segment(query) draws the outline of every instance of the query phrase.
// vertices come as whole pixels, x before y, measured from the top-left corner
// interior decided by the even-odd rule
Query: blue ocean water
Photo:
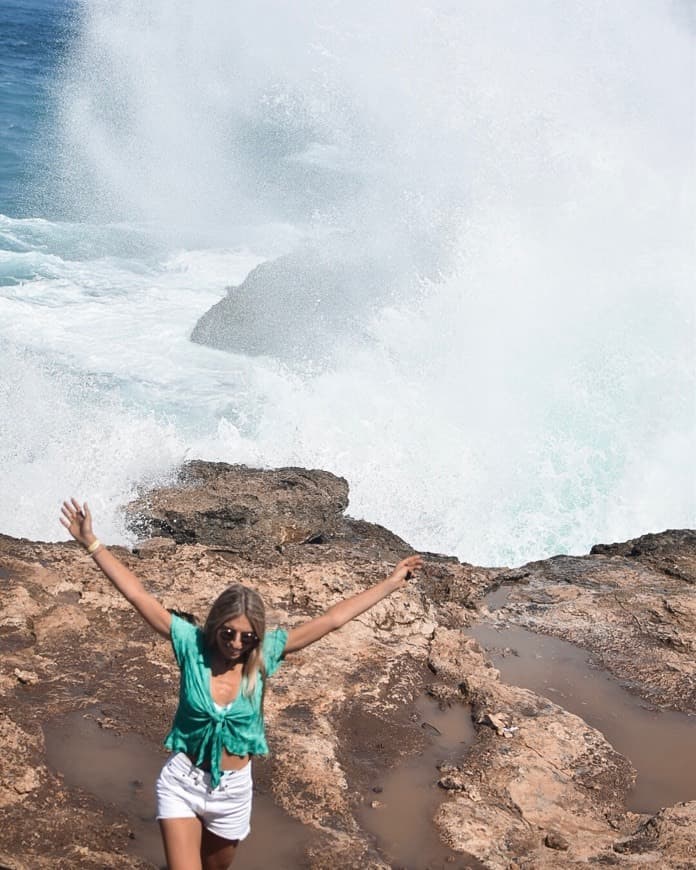
[[[0,462],[6,497],[0,507],[0,532],[51,539],[61,535],[54,509],[68,492],[91,499],[103,538],[126,541],[121,509],[141,483],[164,481],[185,458],[328,468],[350,479],[352,514],[385,524],[420,548],[453,553],[470,562],[508,564],[695,522],[696,492],[692,461],[696,424],[694,353],[694,109],[688,86],[693,70],[693,27],[686,4],[660,0],[570,0],[561,7],[543,0],[513,8],[502,0],[458,5],[404,0],[395,17],[392,4],[203,0],[194,6],[181,0],[6,0],[0,7]],[[343,331],[319,334],[300,359],[289,358],[280,335],[264,357],[211,350],[188,340],[196,319],[261,262],[307,245],[341,271],[340,293],[308,283],[286,307],[311,312],[320,292]],[[270,293],[247,328],[265,337]]]
[[[50,90],[70,39],[70,30],[75,4],[70,0],[5,0],[0,6],[0,213],[13,217],[33,216],[27,193],[37,172],[37,163],[46,158],[46,151],[37,138],[51,111]]]

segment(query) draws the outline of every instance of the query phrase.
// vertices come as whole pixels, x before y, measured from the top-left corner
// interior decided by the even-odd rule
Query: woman
[[[170,640],[181,672],[179,703],[172,728],[164,743],[172,753],[157,781],[158,816],[169,870],[226,870],[232,862],[238,842],[248,835],[252,790],[250,757],[267,753],[263,719],[263,698],[266,678],[273,674],[286,656],[306,647],[353,619],[405,584],[412,572],[422,566],[421,556],[411,556],[401,561],[389,577],[368,589],[329,608],[324,614],[289,630],[266,631],[264,605],[256,591],[238,584],[227,588],[213,604],[202,630],[168,610],[145,590],[138,578],[100,543],[93,531],[90,510],[73,499],[63,503],[61,523],[86,550],[109,580],[157,633]]]

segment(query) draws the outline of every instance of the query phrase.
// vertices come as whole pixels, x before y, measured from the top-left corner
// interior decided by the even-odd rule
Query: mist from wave
[[[0,519],[3,531],[51,536],[35,508],[42,478],[58,491],[74,482],[95,495],[113,538],[124,538],[119,510],[139,479],[163,479],[185,457],[329,468],[350,479],[352,514],[384,523],[417,546],[487,563],[514,562],[693,522],[696,499],[689,473],[694,436],[692,176],[693,114],[687,85],[692,54],[691,32],[678,4],[662,3],[535,2],[521,10],[503,3],[355,4],[202,3],[119,1],[78,6],[74,45],[53,87],[54,119],[40,164],[52,168],[34,186],[35,213],[62,214],[63,222],[6,221],[0,344],[10,363],[0,409],[20,408],[2,441],[24,447],[2,458],[12,492],[28,481],[26,509]],[[302,245],[333,246],[338,238],[349,263],[387,263],[390,292],[378,300],[363,287],[332,304],[360,309],[359,324],[335,338],[330,360],[285,361],[281,346],[262,359],[194,347],[187,338],[198,316],[257,263]],[[100,445],[98,464],[73,449],[79,437]],[[40,439],[29,425],[41,405]],[[262,305],[254,329],[264,331]]]

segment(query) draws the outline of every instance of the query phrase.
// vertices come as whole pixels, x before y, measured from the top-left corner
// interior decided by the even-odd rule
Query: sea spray
[[[517,9],[503,3],[337,4],[205,3],[84,2],[77,9],[75,44],[54,87],[55,127],[46,141],[49,178],[36,186],[36,203],[49,200],[78,234],[97,226],[139,227],[154,240],[146,252],[85,252],[62,260],[56,275],[37,261],[3,297],[1,335],[22,367],[25,350],[42,354],[43,399],[50,405],[52,371],[98,384],[95,395],[56,386],[62,410],[79,430],[95,400],[106,432],[130,432],[129,461],[111,461],[109,444],[124,444],[119,436],[104,439],[99,459],[116,467],[106,477],[84,480],[111,511],[110,528],[118,529],[117,505],[128,499],[137,479],[191,456],[272,465],[288,463],[329,468],[350,478],[352,514],[382,522],[415,544],[481,563],[517,562],[560,551],[581,552],[595,542],[694,522],[694,488],[688,474],[694,425],[691,193],[693,112],[688,91],[692,36],[679,7],[669,3],[536,2]],[[260,358],[196,348],[186,340],[199,316],[254,263],[287,252],[301,239],[315,246],[335,236],[391,267],[389,298],[360,298],[360,323],[336,335],[329,359],[304,368],[284,359],[281,343]],[[67,469],[57,450],[43,472],[82,481],[80,467]],[[11,527],[24,534],[37,534],[33,509]],[[262,299],[252,329],[264,334]],[[30,497],[42,501],[37,472]],[[30,428],[9,435],[31,440]],[[52,318],[40,316],[48,299]]]

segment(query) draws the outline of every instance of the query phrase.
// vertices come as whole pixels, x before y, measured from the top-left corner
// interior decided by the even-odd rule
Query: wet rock
[[[133,549],[134,554],[142,558],[149,558],[167,552],[174,552],[176,548],[176,542],[172,537],[157,536],[138,543]]]
[[[513,572],[467,565],[446,557],[428,555],[425,572],[347,627],[288,660],[273,679],[266,701],[271,758],[254,771],[266,794],[313,833],[300,866],[386,868],[372,837],[363,830],[356,806],[365,809],[389,768],[424,749],[430,740],[412,706],[429,682],[431,695],[444,703],[470,703],[476,733],[474,746],[463,747],[431,774],[442,790],[435,821],[445,843],[485,868],[574,868],[606,864],[686,868],[693,864],[694,803],[680,804],[650,817],[625,812],[624,798],[633,781],[633,769],[594,728],[551,702],[519,687],[504,685],[479,644],[464,634],[486,590],[502,577],[511,590],[507,605],[496,617],[566,637],[592,650],[611,669],[632,676],[635,690],[654,701],[685,706],[693,688],[694,584],[689,582],[693,540],[687,533],[668,533],[623,551],[544,560]],[[169,645],[156,638],[75,545],[31,543],[0,536],[0,562],[12,568],[2,575],[3,601],[0,616],[0,673],[2,764],[0,768],[0,848],[21,867],[140,868],[151,866],[132,855],[139,847],[124,811],[67,786],[47,770],[37,711],[43,721],[86,709],[116,734],[139,728],[152,737],[166,734],[176,701],[177,673]],[[335,476],[296,469],[258,472],[220,464],[187,465],[177,486],[148,495],[136,505],[149,534],[164,534],[166,540],[139,545],[138,554],[116,551],[166,606],[203,619],[212,600],[230,582],[241,581],[258,588],[267,604],[269,625],[294,626],[381,578],[410,547],[386,529],[344,517],[348,485]],[[40,842],[33,837],[37,818],[43,823]]]
[[[696,583],[696,530],[670,530],[656,534],[651,533],[622,543],[606,544],[596,544],[590,551],[590,555],[621,556],[627,558],[654,570],[662,572],[690,584]]]
[[[449,791],[463,791],[467,786],[467,779],[460,767],[451,764],[443,763],[438,766],[438,769],[441,774],[437,784],[442,788]]]
[[[623,855],[640,855],[652,863],[665,862],[663,866],[688,868],[696,866],[696,801],[679,803],[672,807],[665,808],[645,821],[628,837],[612,844],[614,851]],[[669,864],[665,860],[665,855],[669,856]]]
[[[450,789],[451,798],[441,805],[436,821],[448,843],[474,855],[487,866],[504,867],[513,856],[529,866],[546,866],[546,848],[532,833],[538,829],[558,831],[569,841],[574,856],[585,862],[610,847],[617,835],[605,817],[609,807],[617,808],[632,783],[634,775],[627,761],[616,753],[601,735],[575,716],[526,690],[500,683],[498,671],[489,666],[479,645],[455,632],[438,629],[429,654],[441,677],[449,671],[454,679],[461,668],[468,676],[458,684],[466,700],[471,702],[475,721],[484,721],[491,710],[502,728],[518,710],[532,710],[536,715],[517,720],[519,730],[514,741],[499,741],[493,728],[479,725],[477,744],[466,754],[467,780],[451,769],[445,772],[448,784],[475,784],[477,801],[465,789]],[[610,778],[612,788],[588,789],[585,781],[574,772],[579,767]]]
[[[281,358],[286,362],[309,366],[322,365],[333,356],[337,339],[351,330],[363,329],[365,312],[387,296],[393,277],[383,256],[367,255],[371,241],[363,238],[355,249],[336,239],[326,239],[320,246],[305,244],[291,253],[261,264],[251,271],[241,285],[228,288],[228,294],[200,318],[192,332],[191,341],[224,350],[251,355],[268,355]]]
[[[494,713],[482,713],[477,719],[477,724],[492,727],[497,734],[501,735],[510,730],[509,722],[503,715]]]
[[[557,831],[549,831],[544,838],[544,843],[547,848],[559,851],[566,851],[569,849],[570,845],[567,839]]]
[[[327,472],[290,468],[262,471],[219,463],[189,462],[181,469],[177,485],[150,493],[128,506],[131,528],[152,537],[168,537],[179,543],[200,543],[245,552],[257,547],[274,548],[290,543],[305,543],[331,534],[336,528],[348,503],[348,486],[345,480]]]
[[[586,649],[602,667],[626,682],[649,702],[685,712],[696,712],[696,531],[681,530],[643,536],[623,544],[597,545],[587,557],[557,557],[525,566],[524,583],[512,586],[504,611],[494,611],[497,627],[518,626],[562,638]],[[541,595],[544,601],[544,607],[537,606]]]

